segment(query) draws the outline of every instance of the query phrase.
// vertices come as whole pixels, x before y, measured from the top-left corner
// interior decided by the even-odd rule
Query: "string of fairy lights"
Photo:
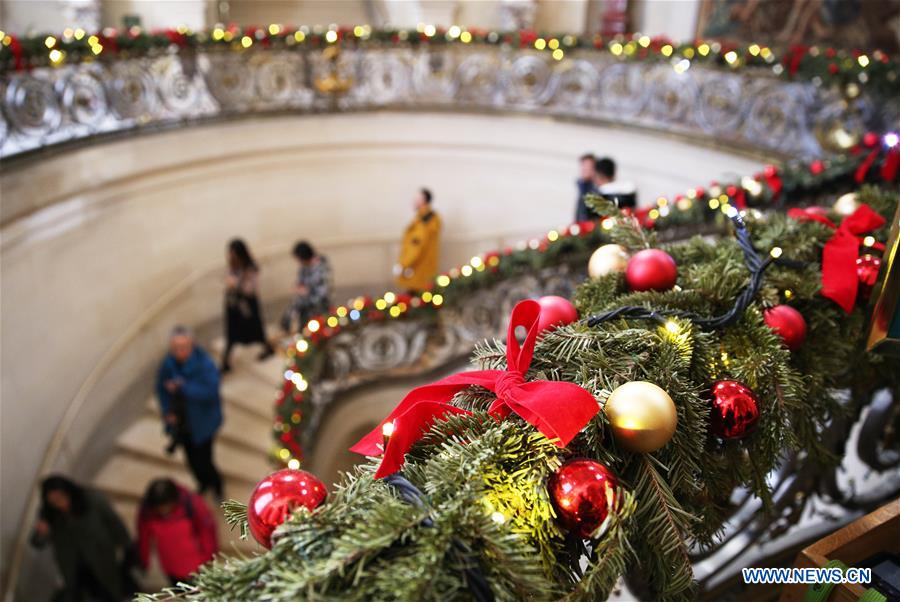
[[[81,28],[68,28],[61,33],[22,37],[0,30],[0,67],[4,70],[24,70],[44,66],[60,67],[65,64],[98,60],[112,56],[132,58],[194,48],[245,51],[259,48],[314,49],[334,45],[353,47],[379,46],[478,45],[508,46],[549,53],[553,60],[561,61],[578,49],[607,53],[615,59],[626,61],[668,61],[676,72],[684,73],[696,62],[734,70],[743,67],[766,67],[777,75],[811,81],[817,85],[838,84],[848,97],[859,95],[861,85],[874,85],[883,92],[900,88],[897,65],[890,55],[878,49],[867,51],[815,46],[793,46],[782,49],[759,43],[739,44],[715,40],[698,40],[679,44],[664,37],[653,37],[639,33],[606,37],[600,35],[544,34],[532,30],[496,31],[458,26],[443,27],[422,23],[413,29],[376,29],[369,25],[315,27],[274,24],[263,27],[218,24],[209,29],[195,30],[185,27],[149,31],[137,26],[120,30],[108,28],[92,34]]]
[[[324,315],[310,319],[286,350],[288,367],[284,373],[283,386],[276,400],[277,409],[274,430],[278,442],[273,451],[274,458],[292,468],[300,467],[302,455],[300,440],[304,400],[308,399],[321,366],[318,355],[325,342],[345,328],[357,328],[367,323],[422,316],[445,307],[447,298],[463,287],[470,287],[473,278],[483,274],[485,285],[502,276],[501,269],[507,263],[524,262],[531,266],[550,265],[540,259],[553,256],[554,247],[578,239],[591,248],[605,241],[605,232],[616,226],[612,217],[599,220],[572,224],[564,228],[550,230],[544,237],[521,241],[515,246],[474,256],[466,263],[436,277],[432,290],[413,295],[389,291],[377,298],[360,296]],[[900,153],[897,133],[889,132],[879,136],[868,134],[860,147],[844,155],[804,163],[800,162],[781,168],[769,164],[760,174],[744,177],[731,184],[712,183],[707,187],[694,187],[671,197],[659,196],[653,206],[636,211],[633,216],[645,227],[664,227],[681,223],[731,219],[737,212],[759,217],[759,208],[778,201],[780,192],[788,191],[799,201],[804,191],[821,190],[827,183],[850,179],[851,183],[872,152],[878,154],[862,181],[892,181],[895,176],[880,168],[887,164],[892,154]],[[839,198],[834,210],[848,215],[855,207],[852,193]],[[862,240],[863,247],[873,247],[877,242],[869,235]],[[775,246],[770,253],[774,259],[780,255],[781,249]],[[783,293],[788,300],[793,293],[786,289]]]

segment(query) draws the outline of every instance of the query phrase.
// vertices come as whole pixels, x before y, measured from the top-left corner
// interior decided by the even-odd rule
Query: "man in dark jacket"
[[[189,329],[178,325],[172,332],[170,339],[170,350],[159,368],[156,386],[157,395],[166,430],[174,439],[174,444],[183,444],[189,468],[197,481],[201,494],[211,489],[218,500],[223,500],[223,488],[221,476],[213,462],[212,450],[215,435],[223,421],[219,388],[219,372],[211,357],[202,349],[195,345],[193,335]]]
[[[587,221],[597,218],[585,203],[584,198],[588,193],[595,192],[595,187],[594,182],[596,173],[595,168],[595,164],[596,160],[593,154],[588,153],[583,155],[579,158],[579,177],[576,183],[578,194],[576,203],[575,222],[580,222]]]

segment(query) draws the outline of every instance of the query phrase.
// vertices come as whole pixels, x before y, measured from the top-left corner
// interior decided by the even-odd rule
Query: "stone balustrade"
[[[244,52],[186,49],[154,56],[76,63],[6,74],[0,101],[0,156],[6,160],[69,143],[99,141],[113,134],[143,132],[252,115],[357,111],[386,109],[521,113],[634,127],[772,155],[814,157],[855,139],[866,130],[888,128],[896,121],[897,108],[863,93],[850,102],[836,89],[776,77],[769,68],[755,67],[736,69],[655,61],[624,61],[610,54],[577,49],[558,62],[546,53],[506,46],[374,47],[289,50],[257,48]]]

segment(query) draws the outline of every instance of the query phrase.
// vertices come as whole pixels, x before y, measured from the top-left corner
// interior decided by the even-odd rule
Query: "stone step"
[[[225,347],[225,338],[224,331],[210,340],[204,342],[203,346],[218,360],[220,359]],[[273,344],[280,339],[285,336],[279,325],[272,323],[267,323],[264,327],[265,335],[266,339]],[[251,350],[254,357],[262,350],[262,345],[257,343],[250,345],[238,345],[233,348],[233,353],[246,353]]]
[[[180,446],[173,455],[166,454],[164,448],[168,441],[162,436],[159,421],[149,417],[144,417],[131,424],[117,439],[117,447],[132,454],[145,457],[161,465],[173,464],[180,467],[186,465],[183,450]],[[254,483],[267,474],[270,468],[265,455],[242,447],[231,445],[226,440],[217,440],[214,446],[214,455],[217,466],[225,478]]]
[[[267,456],[273,444],[272,433],[272,417],[262,417],[257,413],[248,411],[238,405],[225,402],[223,406],[224,421],[218,435],[218,440],[242,447],[249,451],[257,452]],[[150,418],[157,423],[162,439],[162,425],[159,413],[159,407],[154,396],[147,400],[145,416]]]
[[[222,382],[220,390],[223,398],[226,403],[235,405],[262,418],[271,421],[274,415],[274,406],[277,389],[261,381],[252,375],[245,372],[228,374]]]
[[[273,444],[272,425],[272,415],[263,418],[256,414],[248,411],[235,404],[230,404],[224,408],[224,421],[219,435],[222,439],[237,443],[249,450],[262,454],[263,458],[267,457]]]
[[[194,488],[194,480],[185,467],[174,463],[161,463],[145,457],[128,453],[123,450],[115,454],[107,461],[94,478],[94,486],[117,500],[129,500],[137,502],[141,499],[148,484],[156,478],[168,477],[188,488]],[[225,499],[232,499],[246,503],[255,486],[255,482],[271,470],[267,469],[265,473],[260,473],[254,481],[225,478]]]

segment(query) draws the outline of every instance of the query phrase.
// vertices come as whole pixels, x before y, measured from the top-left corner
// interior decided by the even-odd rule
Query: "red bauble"
[[[251,495],[248,506],[248,520],[250,531],[256,540],[267,548],[271,548],[271,535],[276,528],[283,523],[293,510],[301,506],[311,510],[322,504],[328,494],[325,485],[316,477],[305,471],[289,469],[284,469],[271,474],[259,482]]]
[[[551,500],[559,521],[567,530],[584,538],[596,537],[607,517],[611,506],[615,504],[613,496],[617,482],[615,476],[601,463],[587,459],[575,459],[566,463],[549,478],[548,487]]]
[[[721,380],[713,383],[711,390],[712,405],[710,415],[710,430],[714,435],[726,439],[736,439],[741,438],[751,433],[755,427],[760,415],[758,399],[753,391],[741,382],[733,380]]]
[[[814,175],[818,175],[824,172],[825,168],[824,162],[820,160],[816,160],[811,163],[809,167],[810,171]]]
[[[541,308],[538,325],[539,332],[543,332],[558,326],[569,324],[575,322],[578,318],[578,312],[574,305],[567,299],[557,296],[543,296],[536,300]]]
[[[647,249],[638,252],[631,257],[626,268],[625,279],[630,291],[663,291],[671,289],[675,285],[677,278],[677,266],[673,258],[667,253],[658,249]]]
[[[856,268],[859,281],[859,293],[863,299],[868,299],[877,281],[881,265],[881,259],[870,254],[866,254],[856,259]]]
[[[799,348],[805,340],[807,327],[805,320],[800,312],[789,306],[785,305],[778,305],[765,311],[764,316],[765,323],[777,334],[781,337],[787,348],[793,351]]]

